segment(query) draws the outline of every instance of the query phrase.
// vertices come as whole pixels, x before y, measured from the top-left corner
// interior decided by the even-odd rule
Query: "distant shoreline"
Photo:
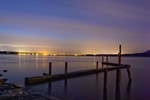
[[[105,54],[106,55],[79,55],[75,57],[84,57],[82,56],[87,57],[100,57],[105,56],[114,57],[118,57],[118,55],[113,55],[107,54],[109,55]],[[149,55],[145,55],[147,56],[143,55],[139,55],[127,54],[123,54],[122,57],[150,57]],[[19,55],[17,54],[10,54],[0,53],[0,55]],[[76,56],[74,55],[54,55],[57,56]],[[28,56],[37,56],[35,55],[25,55]],[[55,56],[53,55],[46,55],[49,56]],[[38,55],[41,56],[43,55]]]
[[[44,56],[96,56],[94,57],[99,56],[107,56],[114,57],[119,55],[117,54],[77,54],[79,55],[75,54],[47,54]],[[9,51],[0,51],[0,54],[11,55],[45,55],[41,53],[31,52],[23,52]],[[147,51],[142,53],[138,53],[126,54],[122,54],[122,57],[150,57],[150,50]]]

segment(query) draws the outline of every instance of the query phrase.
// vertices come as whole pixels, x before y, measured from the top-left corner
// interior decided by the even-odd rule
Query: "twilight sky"
[[[0,0],[0,50],[19,51],[48,51],[52,53],[118,53],[118,45],[121,44],[123,45],[123,53],[143,52],[150,49],[150,0],[110,0],[112,1],[104,0]]]

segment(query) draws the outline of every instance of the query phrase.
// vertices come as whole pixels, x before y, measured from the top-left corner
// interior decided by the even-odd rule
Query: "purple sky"
[[[150,49],[150,0],[121,0],[117,1],[95,0],[1,0],[0,3],[0,50],[19,51],[48,51],[52,53],[118,53],[118,45],[121,44],[123,45],[123,52],[125,53],[140,52],[145,51]]]

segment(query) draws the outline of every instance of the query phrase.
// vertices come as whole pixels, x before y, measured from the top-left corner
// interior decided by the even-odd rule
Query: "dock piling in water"
[[[65,74],[67,74],[68,70],[68,62],[65,62]]]
[[[127,70],[129,81],[131,81],[132,80],[130,70],[130,66],[131,65],[127,66]]]
[[[106,56],[106,61],[108,64],[108,56]],[[108,68],[108,65],[107,66]]]
[[[104,71],[104,87],[106,90],[107,86],[107,68],[105,68]]]
[[[102,68],[103,68],[104,56],[102,56]]]
[[[53,74],[52,73],[52,62],[49,62],[49,75]]]
[[[98,60],[96,63],[96,69],[98,72]]]
[[[120,84],[120,78],[121,72],[120,74],[120,70],[119,66],[116,70],[116,84]]]
[[[121,49],[121,45],[119,45],[119,49],[118,58],[118,64],[121,64],[121,54],[122,50]]]
[[[119,66],[116,70],[116,84],[120,84],[121,72],[120,68]],[[121,45],[119,45],[119,49],[118,58],[118,65],[121,65],[121,54],[122,50],[121,49]]]

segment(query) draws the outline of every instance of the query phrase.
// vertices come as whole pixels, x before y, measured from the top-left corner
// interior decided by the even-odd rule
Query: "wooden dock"
[[[68,78],[79,77],[81,76],[93,74],[102,72],[106,71],[104,70],[107,69],[107,71],[117,70],[118,67],[121,69],[125,68],[129,68],[130,66],[131,65],[120,64],[122,65],[118,66],[117,67],[116,64],[112,64],[112,65],[116,65],[115,66],[106,68],[94,69],[84,70],[72,72],[69,72],[65,74],[66,73],[62,74],[48,75],[49,74],[41,76],[30,77],[26,77],[25,80],[25,84],[28,85],[41,83],[45,82],[52,81],[60,80]],[[110,66],[110,63],[109,64]]]
[[[52,69],[52,64],[50,61],[49,66],[49,72],[48,74],[44,73],[42,76],[28,77],[25,78],[25,84],[28,85],[32,85],[41,83],[45,82],[54,81],[65,79],[76,77],[78,77],[86,75],[94,74],[102,72],[104,72],[104,84],[106,85],[103,85],[107,87],[107,72],[109,71],[116,70],[116,82],[119,83],[120,81],[120,77],[121,71],[119,70],[123,69],[127,69],[128,77],[131,82],[130,66],[131,65],[125,64],[121,64],[121,46],[119,46],[118,61],[118,63],[110,63],[108,60],[108,56],[106,56],[106,62],[104,62],[104,57],[102,57],[102,67],[100,68],[98,68],[98,60],[96,63],[96,68],[94,69],[84,70],[72,72],[68,72],[68,62],[65,62],[65,72],[62,74],[57,74],[51,75],[52,71],[51,73]],[[103,66],[106,65],[106,67]]]

